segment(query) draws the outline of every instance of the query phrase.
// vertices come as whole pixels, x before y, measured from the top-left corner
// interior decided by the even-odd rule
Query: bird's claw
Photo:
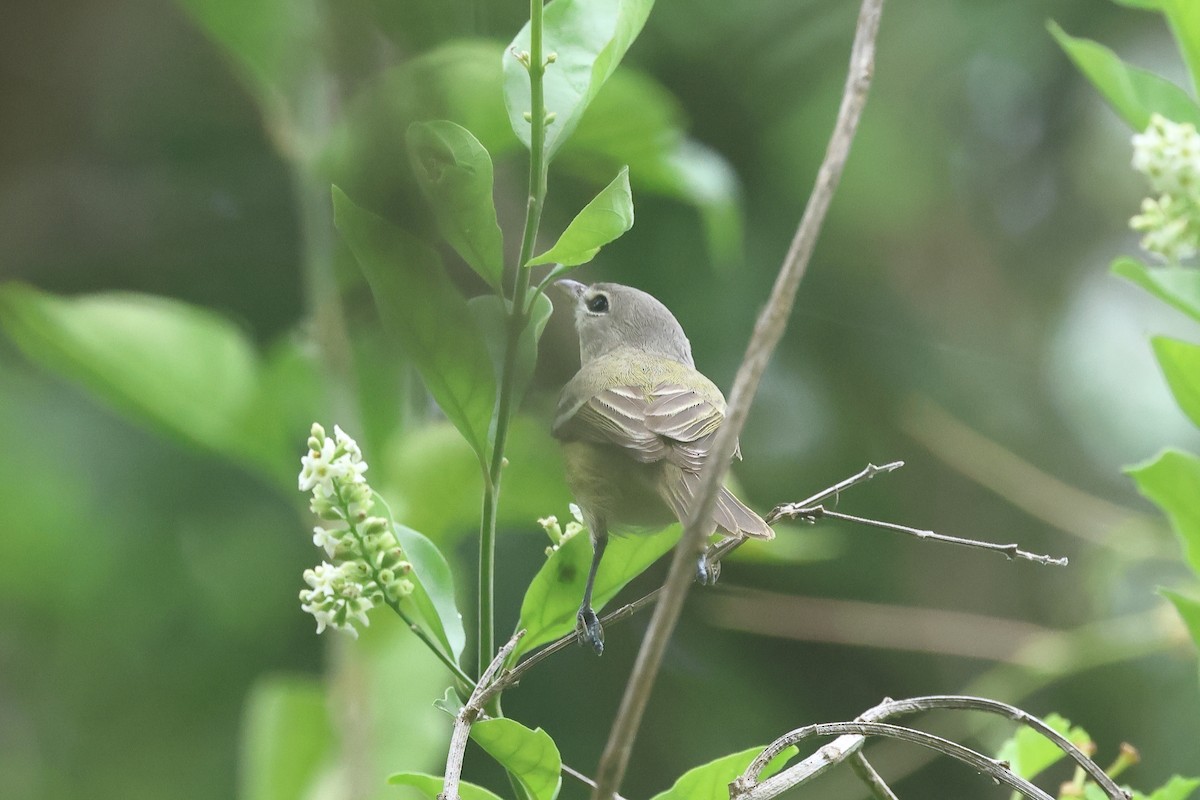
[[[696,580],[702,585],[712,585],[716,583],[719,577],[721,570],[721,563],[718,561],[709,561],[707,553],[700,555],[697,563]]]
[[[585,606],[580,609],[577,615],[576,637],[579,645],[589,644],[597,655],[602,655],[604,647],[603,629],[597,616],[593,609]]]

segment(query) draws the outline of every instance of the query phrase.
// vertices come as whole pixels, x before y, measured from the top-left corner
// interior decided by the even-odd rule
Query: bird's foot
[[[716,583],[719,577],[721,570],[721,565],[720,561],[710,561],[707,552],[700,555],[697,563],[696,578],[697,582],[703,585],[712,585]]]
[[[602,655],[604,647],[603,629],[595,612],[589,605],[580,608],[577,617],[576,635],[578,644],[589,644],[597,655]]]

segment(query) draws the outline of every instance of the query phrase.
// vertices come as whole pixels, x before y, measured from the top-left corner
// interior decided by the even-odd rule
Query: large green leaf
[[[391,775],[388,780],[388,784],[413,787],[430,800],[438,800],[444,784],[444,778],[416,772],[402,772]],[[462,800],[502,800],[499,796],[479,786],[465,782],[461,782],[459,788],[459,795]]]
[[[669,789],[654,796],[651,800],[726,800],[729,796],[729,784],[742,774],[765,748],[758,747],[725,756],[687,771]],[[777,773],[798,750],[794,747],[787,747],[760,772],[760,779],[765,779]]]
[[[403,601],[414,605],[430,630],[457,662],[465,645],[465,632],[461,615],[457,609],[452,570],[439,549],[427,538],[418,532],[394,522],[393,529],[399,543],[412,567],[414,582],[414,592]]]
[[[1056,23],[1050,22],[1049,30],[1077,66],[1105,97],[1119,115],[1134,129],[1140,131],[1148,126],[1151,114],[1157,112],[1176,122],[1189,122],[1200,125],[1200,109],[1184,90],[1154,73],[1125,64],[1109,49],[1093,41],[1069,36]]]
[[[1186,626],[1196,646],[1200,649],[1200,600],[1188,595],[1183,594],[1163,588],[1158,591],[1173,604]]]
[[[22,284],[0,286],[0,324],[28,356],[50,369],[80,383],[110,405],[188,443],[239,455],[260,449],[255,438],[261,431],[244,430],[242,422],[256,400],[258,363],[249,339],[231,322],[209,311],[166,298],[119,292],[62,299]]]
[[[352,250],[371,287],[383,321],[412,360],[441,409],[464,436],[483,465],[488,448],[488,433],[495,401],[496,385],[486,347],[468,312],[467,305],[442,268],[439,257],[424,244],[370,212],[355,205],[341,190],[334,186],[335,223]]]
[[[1176,774],[1164,785],[1149,795],[1145,795],[1134,791],[1133,800],[1188,800],[1200,786],[1200,778],[1185,778]]]
[[[1139,286],[1197,321],[1200,321],[1200,269],[1181,267],[1150,267],[1132,258],[1119,258],[1112,264],[1112,272]]]
[[[367,83],[352,97],[336,126],[322,160],[324,171],[349,194],[365,203],[367,198],[394,201],[399,187],[415,188],[405,140],[411,123],[439,118],[451,121],[469,130],[495,160],[521,147],[511,129],[502,98],[501,42],[470,39],[450,42],[384,71]]]
[[[1066,753],[1041,733],[1031,728],[1022,727],[1002,745],[997,755],[999,760],[1008,762],[1011,770],[1020,777],[1031,780],[1048,768],[1066,757]],[[1081,728],[1074,726],[1065,718],[1057,714],[1051,714],[1043,720],[1053,729],[1062,735],[1078,747],[1085,748],[1091,741],[1091,737]]]
[[[634,214],[629,179],[628,168],[622,168],[616,177],[578,213],[551,249],[532,259],[526,266],[555,263],[570,267],[586,263],[592,259],[603,246],[618,238],[631,228],[634,222]]]
[[[503,272],[503,238],[497,220],[493,196],[493,164],[487,150],[468,130],[447,119],[415,123],[408,128],[407,139],[410,156],[418,183],[434,210],[441,234],[474,270],[494,288],[499,290]]]
[[[527,630],[514,652],[513,658],[573,631],[592,556],[590,538],[581,532],[553,552],[531,582],[523,600],[518,628]],[[628,583],[673,547],[680,534],[679,526],[674,525],[661,532],[611,537],[597,575],[593,597],[594,608],[599,610]]]
[[[543,81],[546,112],[555,114],[554,121],[547,127],[545,144],[547,160],[553,156],[575,129],[588,105],[615,69],[643,27],[653,5],[653,0],[555,0],[544,9],[543,55],[555,54],[557,60],[547,66]],[[531,111],[530,77],[524,66],[514,57],[513,52],[529,51],[530,45],[530,28],[528,22],[504,53],[504,97],[512,129],[526,146],[530,146],[531,122],[524,117]]]
[[[523,399],[536,365],[538,346],[543,331],[553,311],[551,301],[542,293],[537,293],[530,314],[530,320],[520,336],[514,370],[513,399],[515,409]],[[506,354],[508,333],[508,302],[495,295],[482,295],[471,299],[468,303],[473,319],[484,335],[484,341],[488,347],[499,383]]]
[[[297,800],[309,796],[309,790],[326,761],[334,756],[335,737],[323,688],[317,679],[298,677],[267,677],[256,683],[248,698],[243,720],[238,796],[240,800]]]
[[[1151,339],[1157,359],[1177,402],[1181,408],[1196,425],[1200,428],[1200,345],[1160,336]]]
[[[1187,561],[1195,573],[1200,577],[1200,458],[1178,450],[1168,449],[1151,461],[1128,470],[1142,494],[1154,502],[1166,513],[1176,534],[1181,540]]]
[[[561,787],[561,757],[557,747],[549,735],[541,728],[533,730],[510,718],[495,718],[478,722],[471,726],[470,736],[510,773],[514,775],[536,800],[555,800]]]

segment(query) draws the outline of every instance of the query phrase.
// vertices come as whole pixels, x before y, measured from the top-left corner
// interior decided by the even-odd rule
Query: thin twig
[[[458,793],[467,742],[471,726],[483,714],[485,706],[499,689],[498,677],[507,659],[526,631],[522,630],[516,633],[499,651],[484,671],[467,701],[459,711],[454,722],[444,777],[443,789],[437,800],[460,800]]]
[[[732,800],[766,800],[807,781],[860,751],[867,735],[893,736],[932,747],[929,741],[910,736],[911,729],[901,728],[905,735],[872,727],[884,720],[935,709],[974,710],[1000,715],[1039,732],[1072,758],[1102,790],[1110,800],[1129,800],[1127,796],[1099,766],[1068,740],[1040,719],[1014,706],[984,698],[961,696],[938,695],[896,701],[887,699],[862,714],[855,723],[808,726],[788,733],[772,742],[731,786]],[[757,777],[769,762],[785,749],[808,736],[844,734],[804,760],[760,783]],[[1026,791],[978,763],[962,759],[1021,791]],[[960,745],[953,748],[934,748],[958,758]],[[938,737],[931,737],[941,742],[949,741]],[[867,726],[855,730],[854,725]],[[900,727],[888,725],[888,730]],[[996,765],[1002,763],[984,759]]]
[[[695,558],[702,550],[706,532],[703,522],[710,517],[720,486],[766,365],[785,330],[801,279],[806,270],[826,214],[845,165],[864,107],[874,67],[875,46],[883,0],[863,0],[856,26],[849,70],[835,126],[806,208],[773,287],[770,298],[758,318],[732,390],[725,420],[717,431],[683,535],[674,553],[666,584],[645,635],[597,770],[597,786],[592,800],[610,800],[622,781],[649,696],[691,582]]]
[[[895,794],[861,752],[856,752],[849,759],[849,763],[852,770],[867,787],[876,800],[899,800]]]
[[[894,523],[829,510],[823,506],[818,505],[807,508],[795,509],[793,513],[781,515],[790,518],[794,517],[813,522],[823,517],[837,519],[906,534],[924,540],[930,540],[1001,553],[1011,560],[1022,559],[1049,566],[1065,566],[1069,563],[1067,557],[1055,557],[1034,553],[1020,549],[1018,543],[1000,544],[937,533],[931,530],[914,528]]]

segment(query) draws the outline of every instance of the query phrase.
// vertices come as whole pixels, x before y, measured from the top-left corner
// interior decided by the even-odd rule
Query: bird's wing
[[[560,408],[553,430],[555,436],[562,439],[591,441],[620,447],[637,460],[646,463],[667,459],[689,472],[698,471],[711,441],[710,435],[724,419],[723,411],[696,392],[682,385],[666,383],[648,389],[632,386],[620,386],[603,389],[576,407]]]

